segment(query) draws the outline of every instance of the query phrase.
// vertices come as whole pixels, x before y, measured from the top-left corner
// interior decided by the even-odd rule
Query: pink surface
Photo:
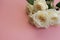
[[[38,29],[28,23],[28,21],[27,16],[25,11],[26,1],[24,0],[0,0],[0,40],[60,40],[60,26],[55,27],[51,27],[47,29]],[[55,3],[55,5],[58,1],[59,0],[56,0]]]

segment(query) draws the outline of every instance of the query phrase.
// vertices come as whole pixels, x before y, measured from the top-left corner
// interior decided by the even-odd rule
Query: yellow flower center
[[[45,15],[44,14],[40,14],[38,17],[41,22],[45,22],[46,20]]]
[[[39,10],[41,10],[41,6],[40,5],[36,5],[36,9]]]

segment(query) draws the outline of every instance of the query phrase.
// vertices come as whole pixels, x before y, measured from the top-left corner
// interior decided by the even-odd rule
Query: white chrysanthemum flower
[[[49,17],[47,12],[43,11],[39,11],[34,14],[29,16],[31,17],[32,17],[32,18],[34,22],[33,22],[37,28],[48,28],[49,26]]]
[[[58,19],[57,24],[60,25],[60,10],[55,12],[57,13],[56,14],[58,15]]]
[[[59,17],[58,12],[54,9],[49,9],[51,10],[47,10],[48,14],[50,18],[50,25],[53,25],[58,24]]]
[[[32,14],[32,13],[34,9],[32,8],[34,8],[33,5],[32,5],[28,3],[27,4],[27,12],[28,14]]]
[[[34,8],[36,11],[40,10],[44,10],[48,9],[48,5],[47,5],[45,0],[38,0],[34,1]]]

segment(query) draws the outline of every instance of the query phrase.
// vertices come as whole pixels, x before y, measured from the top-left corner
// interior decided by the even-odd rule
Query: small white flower
[[[41,28],[39,27],[44,28],[48,28],[49,26],[49,17],[47,12],[43,11],[39,11],[34,14],[30,16],[33,18],[35,26],[38,28]]]
[[[32,5],[28,3],[27,4],[27,10],[30,15],[31,15],[34,9],[33,5]]]
[[[48,12],[50,19],[50,25],[53,25],[58,24],[59,17],[58,12],[54,9],[50,9],[46,11]]]
[[[44,10],[48,9],[48,5],[47,5],[45,0],[38,0],[34,1],[34,8],[36,11],[40,10]]]

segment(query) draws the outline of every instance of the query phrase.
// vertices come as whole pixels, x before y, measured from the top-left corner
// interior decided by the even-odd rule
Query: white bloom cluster
[[[34,14],[30,15],[29,15],[33,20],[33,24],[38,28],[47,28],[51,25],[55,25],[60,24],[60,19],[59,15],[60,17],[60,12],[57,11],[53,9],[48,9],[50,10],[39,11]]]
[[[28,3],[27,2],[27,7],[28,9],[26,10],[30,10],[28,12],[29,15],[28,15],[30,19],[29,19],[32,24],[33,24],[38,28],[47,28],[51,25],[55,25],[60,24],[60,11],[56,11],[55,9],[48,9],[48,7],[45,0],[36,0],[35,2],[34,0],[34,5],[32,5]]]

